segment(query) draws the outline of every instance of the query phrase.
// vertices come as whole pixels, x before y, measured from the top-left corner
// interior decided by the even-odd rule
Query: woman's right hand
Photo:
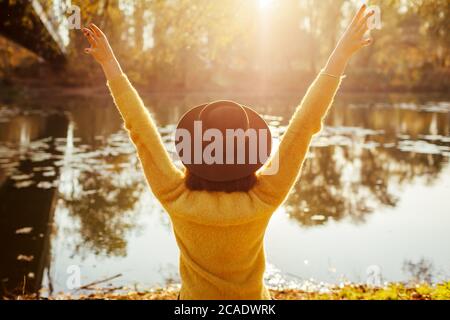
[[[95,24],[91,23],[88,28],[83,28],[82,30],[90,45],[90,48],[85,48],[85,53],[93,56],[98,63],[102,65],[102,64],[106,63],[114,58],[114,54],[109,44],[108,40],[106,36]]]
[[[110,45],[106,36],[99,27],[92,23],[91,23],[88,28],[83,28],[82,30],[90,45],[90,48],[86,48],[85,51],[86,54],[90,54],[102,67],[105,73],[106,77],[110,80],[116,76],[122,73],[120,66],[116,59],[112,49]]]

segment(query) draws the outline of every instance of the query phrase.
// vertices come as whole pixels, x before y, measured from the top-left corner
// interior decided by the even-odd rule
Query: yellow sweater
[[[279,170],[275,175],[264,175],[267,165],[259,171],[256,185],[248,192],[236,192],[232,193],[199,191],[190,191],[185,187],[184,173],[175,166],[165,148],[153,120],[138,94],[124,74],[107,82],[115,102],[124,120],[126,128],[137,150],[147,182],[155,195],[169,214],[180,253],[179,261],[182,284],[180,299],[271,299],[270,294],[262,282],[265,266],[264,236],[266,228],[273,212],[282,204],[298,177],[313,134],[320,131],[323,118],[332,102],[341,80],[321,73],[313,83],[292,118],[277,152],[280,161]]]

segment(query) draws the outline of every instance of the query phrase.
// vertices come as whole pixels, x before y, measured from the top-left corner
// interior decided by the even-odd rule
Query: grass
[[[426,284],[412,285],[407,285],[399,283],[391,283],[383,287],[378,288],[361,285],[352,284],[331,288],[325,292],[312,292],[295,289],[290,289],[270,290],[273,298],[280,300],[450,300],[450,281],[433,285]],[[175,287],[153,289],[149,291],[131,291],[124,288],[95,288],[91,294],[58,294],[45,299],[77,299],[81,300],[92,299],[123,300],[177,300],[179,288]],[[15,299],[44,299],[35,295],[16,296]]]

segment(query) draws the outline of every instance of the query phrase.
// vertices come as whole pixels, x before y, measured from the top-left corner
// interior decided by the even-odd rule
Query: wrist
[[[332,60],[336,62],[337,63],[343,63],[347,64],[350,59],[351,55],[349,54],[344,50],[338,46],[335,49],[332,53],[330,57],[330,60]]]
[[[110,80],[117,76],[121,75],[122,71],[120,65],[117,60],[113,57],[109,59],[102,62],[101,65],[107,79]]]
[[[336,48],[331,55],[324,69],[324,72],[337,76],[337,77],[342,76],[345,70],[348,63],[350,57],[348,55]]]
[[[114,67],[117,63],[117,59],[116,61],[115,57],[112,57],[102,61],[101,62],[100,64],[103,69],[111,68]]]

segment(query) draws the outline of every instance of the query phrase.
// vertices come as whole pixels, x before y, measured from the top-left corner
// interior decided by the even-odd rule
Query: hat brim
[[[209,164],[204,163],[198,164],[192,163],[193,161],[188,162],[183,161],[183,157],[180,156],[180,148],[178,147],[177,138],[175,140],[177,152],[186,168],[193,174],[210,181],[223,182],[237,180],[251,175],[264,165],[265,161],[261,161],[259,155],[256,163],[248,163],[240,164],[236,163],[230,164],[215,164],[217,163]],[[267,153],[268,157],[271,154],[272,140],[270,129],[264,119],[255,111],[249,107],[241,105],[247,113],[249,128],[258,131],[262,129],[267,131],[267,141],[265,141]],[[199,119],[199,113],[209,104],[202,104],[191,109],[183,115],[177,126],[177,131],[180,129],[186,129],[192,134],[194,131],[194,122]],[[191,143],[192,148],[191,153],[193,156],[194,148],[193,143]],[[259,136],[258,138],[258,153],[259,151]]]

